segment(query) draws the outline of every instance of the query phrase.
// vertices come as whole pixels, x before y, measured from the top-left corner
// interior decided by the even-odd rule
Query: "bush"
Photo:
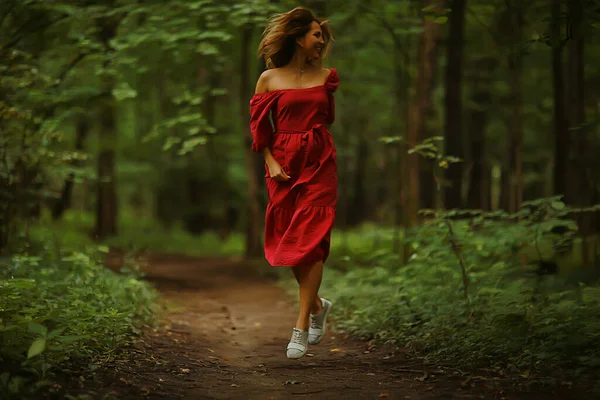
[[[577,227],[567,215],[578,210],[568,210],[562,202],[552,198],[529,203],[516,215],[470,211],[438,212],[426,223],[405,236],[411,251],[408,264],[401,266],[401,257],[388,249],[380,249],[367,266],[364,249],[359,247],[356,256],[351,246],[343,257],[343,269],[326,269],[322,291],[336,303],[334,313],[336,330],[369,340],[406,347],[429,361],[468,369],[477,366],[502,369],[506,372],[524,375],[551,376],[553,381],[594,377],[600,364],[600,284],[595,273],[579,274],[574,279],[573,254],[555,249],[572,235]],[[546,264],[558,266],[553,272],[543,268]],[[555,235],[558,226],[563,235]]]
[[[139,280],[132,273],[124,274],[111,271],[90,255],[98,253],[91,247],[84,252],[70,251],[60,251],[58,256],[52,256],[51,245],[46,252],[39,252],[43,256],[16,255],[10,258],[0,270],[0,391],[16,397],[31,393],[48,384],[54,373],[75,363],[87,363],[86,368],[100,357],[109,358],[117,348],[132,340],[142,325],[152,322],[156,293],[149,285]]]

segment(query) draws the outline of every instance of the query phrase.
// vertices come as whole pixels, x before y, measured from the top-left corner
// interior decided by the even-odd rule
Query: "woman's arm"
[[[271,70],[265,70],[260,76],[257,82],[255,90],[255,94],[260,94],[268,92],[269,87],[268,85],[271,74]],[[262,153],[265,160],[268,165],[271,161],[275,161],[268,146],[263,149]]]
[[[286,181],[290,179],[290,178],[285,172],[280,165],[275,159],[272,154],[270,148],[267,146],[263,148],[262,153],[269,172],[270,177],[278,181]],[[265,70],[260,76],[257,82],[255,90],[255,94],[260,94],[265,93],[269,91],[269,81],[273,71],[271,70]]]

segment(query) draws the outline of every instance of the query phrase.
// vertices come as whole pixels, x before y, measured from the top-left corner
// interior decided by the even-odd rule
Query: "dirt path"
[[[176,307],[169,312],[167,325],[136,345],[130,359],[109,365],[110,374],[95,380],[101,394],[113,393],[117,399],[339,399],[536,399],[571,398],[546,394],[531,394],[511,395],[506,389],[510,388],[509,383],[490,376],[469,379],[455,371],[426,369],[417,361],[409,360],[402,354],[389,354],[385,350],[369,348],[368,344],[329,334],[320,345],[308,348],[310,355],[300,360],[288,360],[285,356],[285,347],[295,319],[295,308],[284,292],[275,286],[273,282],[259,275],[241,261],[221,259],[162,258],[153,260],[146,269],[148,279],[156,284],[166,299]]]

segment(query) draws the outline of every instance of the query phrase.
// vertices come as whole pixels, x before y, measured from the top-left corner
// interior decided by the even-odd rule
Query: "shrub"
[[[117,348],[130,341],[143,325],[152,322],[156,293],[149,285],[139,280],[132,273],[124,274],[111,271],[89,254],[98,254],[90,247],[85,252],[71,251],[61,251],[58,256],[53,256],[52,251],[40,252],[41,256],[16,255],[7,260],[0,271],[0,391],[18,396],[35,391],[49,383],[53,373],[65,368],[74,363],[92,363],[100,357],[109,358]]]

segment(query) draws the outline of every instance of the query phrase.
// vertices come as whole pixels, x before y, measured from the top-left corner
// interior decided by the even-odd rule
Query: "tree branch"
[[[51,21],[46,24],[39,27],[35,29],[24,33],[18,36],[11,41],[5,44],[1,47],[0,51],[3,51],[18,44],[23,38],[33,33],[39,32],[44,30],[58,22],[69,17],[66,15]]]
[[[81,53],[76,57],[72,60],[69,63],[65,69],[59,74],[58,78],[58,82],[57,82],[52,86],[56,87],[62,83],[68,73],[81,61],[87,56],[92,53]]]
[[[395,33],[394,29],[386,19],[376,14],[374,11],[363,5],[359,5],[359,8],[366,13],[370,14],[378,20],[390,34],[394,43],[395,47],[401,54],[405,62],[409,59],[408,55],[401,42],[399,36]]]

